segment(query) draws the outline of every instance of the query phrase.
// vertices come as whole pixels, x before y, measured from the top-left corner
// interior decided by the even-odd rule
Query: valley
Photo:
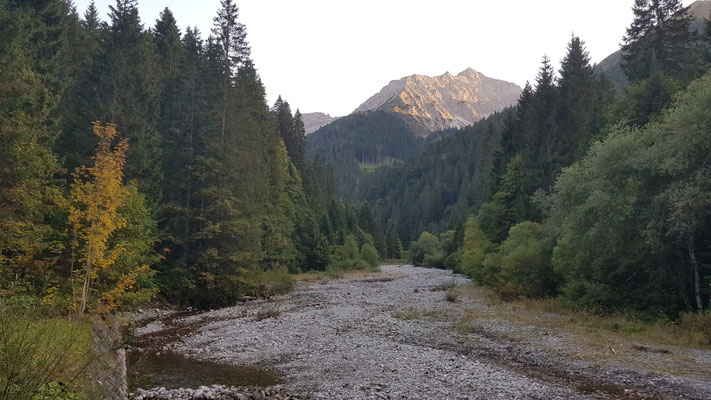
[[[523,0],[504,2],[353,2],[208,0],[203,3],[125,0],[0,0],[0,400],[575,399],[711,399],[711,0],[605,0],[551,7]]]

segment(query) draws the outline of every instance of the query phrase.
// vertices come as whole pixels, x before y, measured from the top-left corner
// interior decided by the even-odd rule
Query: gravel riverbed
[[[300,285],[293,293],[273,299],[252,301],[232,307],[202,313],[168,314],[150,321],[136,331],[138,339],[144,338],[148,352],[173,352],[204,361],[274,369],[283,374],[282,382],[263,391],[218,386],[177,390],[143,390],[134,394],[133,399],[247,398],[374,399],[482,399],[671,398],[711,399],[711,376],[678,376],[642,370],[622,363],[598,362],[570,356],[572,343],[565,332],[550,331],[535,325],[528,325],[492,317],[472,319],[464,326],[457,322],[474,312],[491,314],[491,307],[480,299],[464,296],[447,296],[452,287],[471,283],[468,279],[447,271],[406,266],[383,266],[379,273]],[[706,371],[711,371],[711,351],[696,350],[696,362],[703,364]],[[532,340],[511,340],[512,334],[524,334]]]

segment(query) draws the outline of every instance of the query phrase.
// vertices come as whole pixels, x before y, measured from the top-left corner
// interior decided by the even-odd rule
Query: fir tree
[[[178,73],[183,54],[183,50],[181,40],[181,34],[176,21],[172,13],[169,8],[165,8],[160,14],[160,18],[156,22],[153,32],[156,50],[159,57],[159,64],[162,70],[161,76],[164,82],[175,80]]]
[[[132,145],[127,154],[126,175],[128,179],[137,179],[141,192],[146,193],[150,205],[155,210],[162,196],[161,139],[156,127],[160,111],[160,84],[158,62],[152,36],[143,30],[139,17],[136,0],[117,0],[115,7],[110,6],[110,21],[100,79],[100,93],[107,103],[102,120],[110,121],[118,125],[122,134],[130,139]]]
[[[73,53],[74,63],[74,68],[70,71],[71,83],[68,87],[57,112],[61,119],[61,133],[56,148],[58,153],[62,155],[65,168],[69,173],[79,166],[88,164],[97,143],[97,137],[92,134],[92,128],[90,122],[103,118],[101,111],[104,106],[99,97],[99,90],[101,71],[101,61],[104,56],[103,47],[106,31],[106,26],[100,19],[95,4],[91,2],[84,14],[84,18],[80,23],[81,28],[77,35],[73,36],[69,47]]]
[[[287,145],[290,156],[296,167],[301,171],[304,167],[306,156],[306,137],[304,124],[302,119],[302,115],[299,109],[297,109],[294,115],[293,132],[293,136]]]
[[[604,78],[597,77],[590,63],[590,58],[582,40],[574,35],[568,45],[567,53],[562,61],[559,73],[559,97],[557,114],[558,126],[561,132],[564,147],[559,167],[568,166],[578,159],[586,150],[594,137],[599,134],[605,124],[606,106],[611,103],[612,93],[607,90]]]
[[[557,104],[556,100],[557,90],[553,68],[548,57],[544,56],[536,80],[536,86],[532,101],[532,119],[524,122],[532,125],[533,131],[527,139],[528,149],[524,152],[527,156],[525,161],[532,164],[536,171],[538,184],[546,190],[552,190],[556,173],[556,166],[562,156],[564,144],[556,123]]]
[[[172,119],[164,123],[171,129],[163,133],[164,151],[163,165],[165,181],[171,183],[165,186],[161,215],[161,228],[166,233],[163,247],[170,250],[160,267],[165,274],[160,274],[166,295],[172,298],[189,297],[185,292],[190,285],[186,283],[193,279],[189,274],[188,264],[194,261],[195,253],[198,249],[195,233],[199,228],[200,203],[196,202],[196,193],[202,188],[198,167],[200,158],[205,156],[206,145],[203,134],[208,122],[206,83],[203,44],[197,29],[187,28],[182,41],[183,52],[177,77],[175,97],[166,104],[165,110],[173,110]]]
[[[659,68],[665,75],[673,77],[681,77],[685,74],[684,61],[689,61],[689,55],[692,44],[692,35],[689,30],[691,22],[691,16],[687,13],[687,9],[682,7],[680,0],[636,0],[633,7],[634,19],[623,38],[623,69],[630,81],[634,82],[649,78],[655,68]]]
[[[246,30],[244,25],[238,21],[238,7],[230,0],[221,0],[221,7],[218,11],[218,15],[213,20],[213,25],[212,33],[217,46],[215,47],[219,52],[219,61],[222,67],[222,107],[221,140],[224,144],[225,133],[227,121],[228,94],[232,81],[233,76],[241,66],[251,64],[250,55],[250,49],[246,37]]]
[[[58,210],[59,188],[53,178],[60,170],[57,158],[51,149],[57,134],[49,113],[56,107],[61,91],[57,83],[61,82],[56,63],[61,55],[55,36],[62,14],[55,8],[60,2],[44,2],[35,8],[23,2],[11,2],[0,8],[0,52],[4,56],[0,67],[0,154],[0,264],[0,282],[15,281],[14,290],[31,290],[42,287],[53,265],[58,246],[54,229],[47,218]]]

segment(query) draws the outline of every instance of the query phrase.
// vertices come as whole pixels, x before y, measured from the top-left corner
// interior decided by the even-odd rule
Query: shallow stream
[[[248,386],[264,387],[282,383],[282,375],[275,371],[253,367],[237,366],[206,361],[195,360],[176,353],[164,352],[160,353],[148,352],[129,352],[127,359],[129,392],[134,392],[138,389],[148,389],[162,387],[167,389],[188,388],[196,388],[203,385]]]

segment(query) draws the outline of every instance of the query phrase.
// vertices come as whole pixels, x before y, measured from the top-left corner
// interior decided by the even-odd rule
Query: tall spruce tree
[[[306,134],[302,114],[298,108],[294,114],[294,126],[293,131],[294,135],[287,148],[291,150],[289,153],[295,165],[300,171],[303,170],[306,159]]]
[[[306,154],[306,147],[305,130],[300,111],[296,110],[296,114],[292,115],[289,103],[285,101],[279,96],[272,109],[276,116],[278,128],[287,150],[290,158],[293,163],[299,171],[303,171]]]
[[[558,89],[555,82],[555,73],[548,57],[544,55],[536,80],[536,86],[532,100],[532,119],[524,122],[532,126],[534,131],[526,138],[527,146],[525,162],[530,163],[536,171],[538,186],[550,191],[553,187],[559,162],[563,155],[564,144],[556,121]]]
[[[56,146],[57,152],[62,156],[65,169],[69,173],[79,166],[89,164],[92,154],[97,142],[96,136],[92,132],[91,122],[103,118],[101,111],[103,103],[99,96],[99,87],[106,27],[99,18],[99,14],[93,0],[89,5],[80,24],[80,31],[71,37],[71,42],[68,48],[72,51],[74,60],[70,75],[71,80],[56,113],[61,117],[61,133]]]
[[[289,195],[290,163],[273,117],[265,103],[265,91],[249,56],[245,27],[237,21],[237,9],[231,1],[225,0],[215,20],[214,36],[208,37],[205,65],[205,91],[221,94],[207,99],[208,128],[204,133],[205,150],[196,167],[196,180],[201,185],[195,196],[200,208],[196,218],[196,251],[192,262],[197,290],[196,302],[204,304],[228,304],[242,294],[251,293],[255,290],[254,276],[264,269],[287,267],[296,257],[292,236],[294,232],[293,219],[295,214],[293,200]]]
[[[146,194],[150,207],[156,210],[162,196],[162,142],[156,127],[160,114],[160,82],[158,60],[152,35],[144,31],[139,16],[136,0],[116,0],[116,6],[110,6],[110,20],[101,68],[100,83],[100,95],[106,102],[102,120],[113,122],[119,126],[119,134],[130,139],[130,147],[127,155],[126,176],[128,180],[136,179],[142,193]]]
[[[50,114],[57,105],[64,82],[60,73],[62,60],[61,25],[68,12],[63,2],[50,0],[30,4],[20,1],[10,1],[0,8],[0,49],[3,61],[0,65],[0,184],[0,283],[14,291],[41,289],[48,283],[55,252],[59,250],[55,232],[48,217],[57,211],[57,200],[60,196],[59,189],[53,178],[60,170],[57,158],[51,149],[56,137],[56,126]]]
[[[682,5],[680,0],[636,0],[633,7],[634,19],[623,38],[623,62],[622,67],[629,80],[634,82],[649,78],[655,69],[659,69],[667,76],[678,78],[682,78],[686,72],[684,62],[689,60],[690,52],[693,45],[692,36],[689,30],[691,22],[691,17]]]
[[[221,7],[218,11],[218,15],[213,19],[214,25],[212,31],[214,38],[219,46],[221,60],[223,69],[222,73],[223,77],[222,88],[222,105],[221,110],[222,114],[221,133],[221,140],[224,142],[226,127],[228,96],[229,88],[231,87],[233,74],[237,72],[237,69],[246,64],[251,63],[250,56],[250,49],[246,37],[246,30],[244,25],[238,21],[238,7],[234,4],[232,0],[221,0]]]
[[[179,72],[180,64],[183,54],[183,49],[181,41],[181,34],[176,21],[170,9],[166,7],[160,14],[160,18],[156,22],[153,32],[156,50],[159,58],[158,62],[161,70],[161,77],[165,86],[171,81],[175,80]]]
[[[613,95],[605,78],[596,75],[590,63],[590,58],[582,40],[574,35],[568,45],[567,53],[561,63],[558,82],[559,90],[559,96],[557,113],[558,127],[561,133],[564,148],[562,152],[559,168],[568,166],[581,157],[587,149],[594,138],[599,136],[606,123],[606,107],[613,101]]]
[[[159,275],[165,295],[173,299],[194,298],[195,294],[190,290],[194,285],[194,277],[189,270],[189,265],[194,262],[199,250],[196,232],[200,230],[199,218],[202,208],[195,195],[203,187],[198,167],[206,149],[204,134],[209,126],[209,115],[207,107],[208,90],[203,43],[197,29],[187,28],[182,40],[183,49],[175,85],[177,89],[172,99],[164,97],[164,110],[172,110],[171,117],[175,120],[165,121],[162,132],[164,147],[163,165],[165,180],[164,198],[160,215],[161,227],[165,234],[163,246],[170,250],[160,268],[164,273]]]

